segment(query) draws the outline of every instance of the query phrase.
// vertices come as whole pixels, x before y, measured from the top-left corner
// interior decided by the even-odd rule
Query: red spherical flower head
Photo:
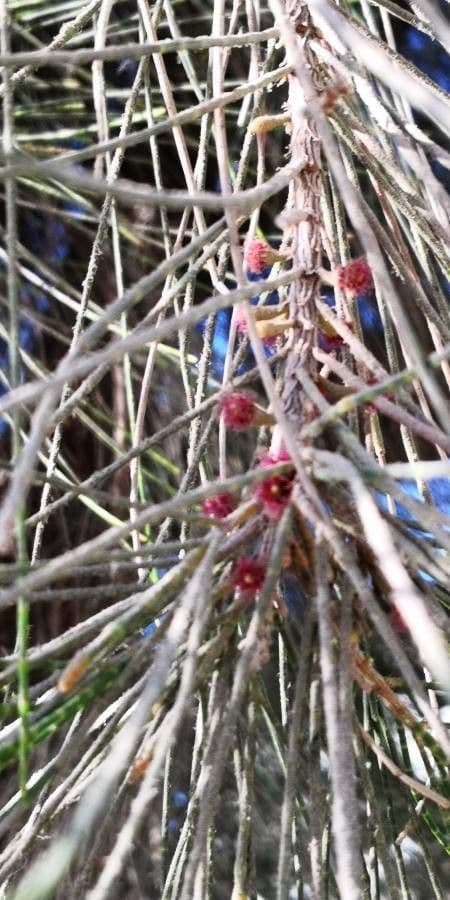
[[[219,407],[226,426],[231,429],[238,430],[245,429],[252,425],[255,415],[255,406],[254,402],[250,396],[243,392],[232,392],[225,395],[221,398]]]
[[[338,280],[339,288],[354,295],[364,295],[371,291],[373,287],[373,282],[371,270],[365,258],[361,257],[351,261],[346,265],[340,268],[338,272]]]
[[[231,514],[235,508],[236,505],[234,496],[228,492],[223,492],[205,500],[202,505],[202,511],[205,516],[211,517],[219,519],[224,518]]]
[[[293,484],[293,480],[291,476],[287,475],[273,475],[258,484],[255,489],[255,497],[260,502],[267,517],[273,520],[279,519],[290,500]]]
[[[256,557],[243,557],[237,561],[235,569],[233,579],[235,587],[242,592],[252,596],[259,592],[263,586],[266,573],[266,564],[263,559]]]
[[[272,265],[279,257],[278,253],[265,241],[260,239],[255,238],[246,242],[244,246],[244,261],[249,270],[255,274],[261,274],[263,270]]]

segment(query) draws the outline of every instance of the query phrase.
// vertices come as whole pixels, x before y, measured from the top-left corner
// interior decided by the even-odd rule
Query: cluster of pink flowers
[[[219,408],[226,426],[231,429],[236,430],[242,430],[251,426],[254,420],[256,409],[254,401],[247,393],[237,391],[224,394],[219,403]]]
[[[254,596],[262,589],[265,579],[267,567],[264,559],[260,557],[242,557],[237,562],[233,576],[233,582],[235,587],[248,596]]]
[[[370,292],[373,287],[373,282],[372,273],[369,265],[364,257],[361,257],[351,261],[338,270],[338,283],[340,289],[354,295],[364,295]]]
[[[286,507],[290,501],[293,485],[294,473],[288,474],[273,475],[262,481],[257,484],[254,490],[255,498],[260,502],[267,517],[272,520],[278,520]],[[271,466],[277,463],[291,460],[290,456],[285,450],[281,450],[277,455],[268,454],[261,460],[260,465],[263,468]]]
[[[236,502],[234,496],[228,492],[222,492],[212,497],[208,498],[203,502],[202,511],[205,516],[216,518],[218,519],[225,518],[233,512],[236,507]]]

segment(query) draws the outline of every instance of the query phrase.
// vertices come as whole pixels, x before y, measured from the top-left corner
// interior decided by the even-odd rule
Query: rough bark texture
[[[318,272],[322,262],[322,243],[320,221],[321,170],[321,147],[314,122],[307,114],[302,90],[295,75],[290,75],[289,80],[288,110],[291,116],[291,156],[293,160],[304,160],[304,168],[293,180],[288,200],[288,208],[298,214],[299,220],[293,227],[293,256],[294,266],[304,269],[304,274],[290,286],[290,317],[295,324],[289,339],[290,345],[284,374],[283,399],[286,412],[291,420],[299,425],[304,421],[306,408],[298,375],[298,367],[302,366],[311,371],[315,365],[311,352],[315,340],[317,311],[316,300],[320,298],[320,283]],[[314,30],[307,5],[293,1],[287,4],[287,10],[296,28],[298,40],[303,43],[306,56],[313,72],[317,62],[309,45],[309,39]]]

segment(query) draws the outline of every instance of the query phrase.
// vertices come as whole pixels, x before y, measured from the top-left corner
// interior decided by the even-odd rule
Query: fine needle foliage
[[[2,493],[0,512],[0,896],[7,898],[222,900],[309,898],[443,900],[450,884],[448,733],[450,674],[447,651],[450,556],[450,345],[449,98],[442,86],[397,50],[408,30],[448,66],[450,32],[444,6],[430,0],[267,0],[0,0],[2,126],[0,257],[0,454]]]

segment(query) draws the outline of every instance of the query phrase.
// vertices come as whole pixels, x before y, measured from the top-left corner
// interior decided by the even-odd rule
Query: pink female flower
[[[254,401],[249,395],[243,392],[232,392],[224,394],[219,403],[219,407],[226,426],[231,429],[238,430],[246,429],[254,423],[256,408]]]
[[[233,577],[234,586],[247,595],[253,596],[260,591],[263,586],[266,574],[266,563],[261,557],[243,557],[237,561]]]
[[[219,519],[224,518],[231,514],[235,508],[236,504],[235,499],[229,492],[223,492],[205,500],[202,505],[202,511],[205,516],[211,517]]]
[[[346,291],[353,295],[364,295],[371,291],[373,287],[373,283],[372,272],[364,256],[351,261],[339,269],[338,274],[338,283],[341,290]]]
[[[255,274],[261,274],[263,270],[273,265],[275,262],[284,260],[286,257],[275,250],[265,241],[257,238],[253,238],[245,243],[244,248],[244,261],[249,270]]]

